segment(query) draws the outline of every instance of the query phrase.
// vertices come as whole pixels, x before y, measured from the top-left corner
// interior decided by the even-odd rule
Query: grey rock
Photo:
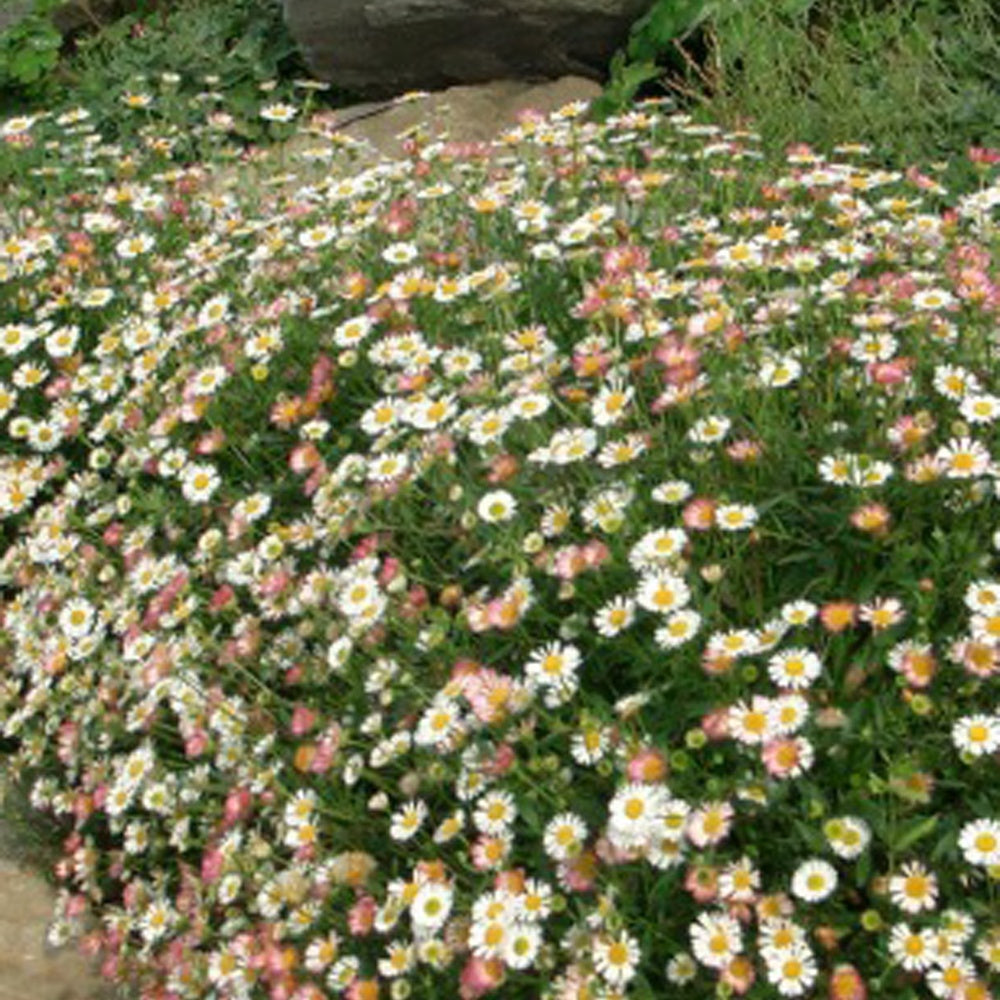
[[[613,53],[627,41],[630,26],[651,7],[652,0],[283,0],[286,21],[314,76],[366,98],[389,97],[408,90],[438,90],[455,85],[480,83],[502,78],[539,81],[569,74],[602,80]]]

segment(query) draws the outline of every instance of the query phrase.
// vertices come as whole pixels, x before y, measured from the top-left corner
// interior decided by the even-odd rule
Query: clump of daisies
[[[171,105],[151,93],[125,95],[143,142],[125,150],[90,128],[85,108],[7,121],[0,132],[24,167],[0,225],[0,615],[0,724],[8,769],[66,829],[53,941],[80,935],[107,975],[149,998],[201,998],[682,996],[991,997],[1000,963],[998,782],[1000,634],[997,180],[986,166],[978,192],[949,192],[926,173],[868,167],[858,146],[764,157],[756,134],[696,123],[655,100],[598,124],[578,102],[470,147],[415,133],[400,160],[378,159],[292,100],[271,94],[259,112],[267,130],[309,138],[296,155],[253,154],[282,171],[262,186],[216,183],[242,112],[205,98],[195,135],[215,136],[220,157],[192,167],[170,119]]]

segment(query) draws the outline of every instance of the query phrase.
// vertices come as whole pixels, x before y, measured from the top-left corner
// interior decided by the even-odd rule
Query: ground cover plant
[[[831,146],[846,136],[872,145],[885,166],[894,157],[916,165],[946,160],[959,178],[965,171],[964,151],[969,145],[996,146],[1000,139],[1000,10],[991,0],[657,0],[634,26],[629,40],[617,58],[604,101],[610,104],[643,85],[653,91],[665,87],[692,110],[703,109],[715,121],[734,127],[750,121],[768,145],[802,142]]]
[[[1000,804],[997,797],[1000,582],[997,548],[997,153],[972,149],[979,185],[953,192],[919,171],[868,166],[866,147],[790,148],[777,164],[763,160],[756,135],[700,124],[654,100],[597,124],[578,103],[505,132],[494,149],[411,136],[403,159],[370,161],[298,102],[264,98],[264,127],[308,136],[271,182],[250,184],[230,164],[177,162],[165,99],[134,91],[122,107],[145,118],[145,142],[127,148],[104,140],[81,107],[6,120],[0,132],[21,168],[4,193],[0,257],[1,736],[6,772],[28,783],[32,805],[64,824],[54,941],[79,933],[107,976],[146,998],[234,998],[790,996],[986,998],[1000,966]],[[217,102],[203,102],[204,127],[225,133],[235,119]]]

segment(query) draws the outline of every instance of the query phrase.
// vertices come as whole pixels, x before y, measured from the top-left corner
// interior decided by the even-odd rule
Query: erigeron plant
[[[172,165],[170,143],[127,154],[90,137],[81,111],[9,122],[0,129],[50,195],[13,208],[0,242],[0,507],[4,534],[0,715],[9,771],[31,782],[32,802],[67,824],[54,941],[72,935],[88,911],[101,919],[83,938],[109,976],[155,998],[690,996],[988,997],[1000,963],[997,679],[1000,602],[996,549],[996,185],[985,162],[979,191],[951,194],[920,173],[865,168],[863,150],[792,148],[772,172],[751,132],[727,133],[650,102],[598,126],[578,103],[505,132],[493,148],[413,140],[404,158],[265,189],[212,189],[213,165]],[[308,126],[292,105],[269,100],[263,118]],[[157,101],[130,101],[156,131]]]

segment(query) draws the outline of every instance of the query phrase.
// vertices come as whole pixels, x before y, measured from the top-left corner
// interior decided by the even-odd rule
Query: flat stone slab
[[[0,856],[0,1000],[109,1000],[113,995],[111,987],[100,979],[93,965],[77,952],[75,943],[56,950],[46,944],[46,930],[52,916],[55,893],[43,878],[16,860]]]
[[[265,183],[277,174],[277,186],[288,191],[304,183],[312,183],[332,173],[352,173],[381,159],[405,158],[404,142],[407,133],[420,126],[437,140],[455,143],[489,143],[517,123],[519,114],[532,109],[545,117],[576,101],[590,102],[602,93],[602,87],[590,79],[569,75],[540,85],[516,80],[499,80],[484,84],[458,86],[416,97],[350,105],[324,113],[322,127],[295,135],[260,163],[234,165],[217,173],[211,182],[214,189]],[[350,160],[341,159],[346,154],[329,139],[334,133],[354,141]],[[279,156],[287,172],[278,174],[275,161]],[[326,152],[327,159],[315,154]]]
[[[570,74],[553,81],[534,84],[516,80],[498,80],[483,84],[457,86],[398,103],[353,106],[337,111],[332,117],[335,124],[339,121],[348,123],[337,128],[351,137],[369,142],[382,154],[391,157],[404,155],[400,134],[423,124],[434,134],[447,131],[448,141],[463,143],[492,141],[505,129],[515,125],[520,112],[532,109],[546,116],[571,102],[592,100],[602,92],[601,86],[592,80]]]

